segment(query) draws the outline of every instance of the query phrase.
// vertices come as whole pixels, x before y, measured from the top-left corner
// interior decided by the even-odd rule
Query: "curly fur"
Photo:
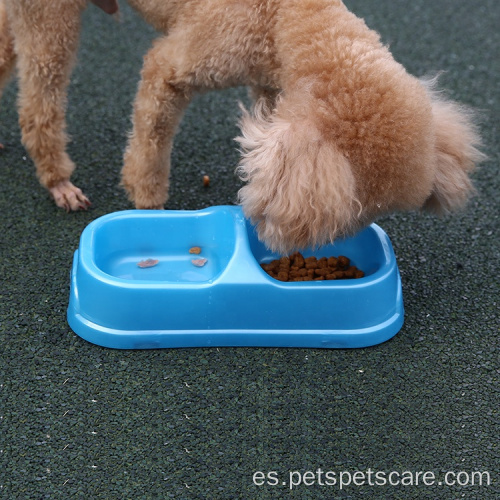
[[[354,232],[380,215],[391,211],[424,208],[445,213],[463,205],[472,189],[468,174],[483,157],[477,148],[481,142],[469,113],[434,90],[435,83],[422,81],[410,75],[395,61],[374,32],[337,2],[294,2],[294,10],[283,13],[276,45],[278,57],[289,71],[284,71],[281,96],[272,112],[264,114],[262,104],[258,103],[253,116],[245,112],[241,121],[242,135],[238,140],[242,147],[242,158],[238,171],[248,184],[240,190],[239,199],[246,213],[257,224],[259,235],[271,248],[283,252],[312,245],[317,246]]]
[[[422,81],[427,90],[432,104],[433,119],[435,126],[435,162],[434,179],[432,191],[423,208],[440,215],[452,212],[464,206],[469,196],[475,191],[469,175],[481,161],[485,160],[486,156],[479,151],[478,147],[481,143],[478,127],[474,124],[475,114],[471,109],[447,99],[442,92],[436,91],[437,79]]]
[[[265,102],[261,100],[256,103],[253,117],[245,111],[241,124],[243,135],[238,140],[244,151],[238,172],[247,185],[239,191],[239,200],[245,211],[257,224],[259,236],[277,251],[285,252],[293,248],[319,245],[331,239],[333,235],[344,234],[353,230],[360,215],[360,204],[356,197],[355,181],[349,161],[336,147],[334,143],[325,141],[315,124],[307,119],[291,121],[280,118],[277,111],[269,116],[264,112]],[[287,245],[292,240],[293,246]]]
[[[162,208],[167,199],[171,149],[176,128],[194,92],[248,84],[258,98],[252,112],[243,111],[239,141],[243,155],[237,171],[246,184],[238,194],[245,214],[257,225],[259,236],[270,248],[283,252],[308,246],[317,246],[356,231],[379,216],[394,210],[426,209],[446,213],[463,205],[473,189],[469,174],[482,158],[479,137],[470,113],[435,90],[435,82],[416,79],[395,61],[378,36],[337,0],[128,0],[162,35],[146,55],[133,111],[133,126],[124,158],[122,183],[137,208]],[[65,93],[78,35],[80,13],[88,2],[84,0],[59,1],[56,14],[51,0],[0,0],[0,83],[17,55],[21,88],[20,110],[23,138],[37,166],[41,183],[52,189],[57,201],[58,186],[67,185],[73,166],[65,152],[64,117]],[[76,209],[84,200],[76,190],[61,203]],[[117,12],[116,0],[91,0],[108,13]],[[57,37],[59,44],[47,43]],[[2,9],[7,6],[8,19]]]

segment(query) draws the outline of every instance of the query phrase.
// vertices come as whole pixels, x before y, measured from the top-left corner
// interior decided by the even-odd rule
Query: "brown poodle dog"
[[[483,157],[478,150],[479,138],[468,113],[436,92],[431,82],[424,82],[408,74],[381,43],[380,38],[338,0],[128,0],[162,35],[145,57],[142,78],[134,106],[133,127],[124,159],[123,184],[137,208],[162,208],[167,199],[172,141],[183,111],[195,92],[237,85],[250,85],[258,99],[252,114],[243,110],[241,143],[242,157],[238,172],[247,183],[238,193],[244,212],[257,226],[260,238],[270,247],[281,252],[308,246],[318,246],[355,231],[388,211],[424,208],[446,213],[464,204],[472,188],[468,174]],[[77,42],[80,12],[88,3],[84,0],[39,1],[5,0],[15,49],[7,34],[7,21],[0,4],[1,43],[0,48],[0,82],[17,53],[20,82],[20,120],[25,144],[36,163],[40,181],[50,189],[58,205],[74,209],[87,204],[87,199],[68,181],[73,165],[65,153],[64,118],[65,91]],[[110,14],[118,9],[116,0],[92,0]]]

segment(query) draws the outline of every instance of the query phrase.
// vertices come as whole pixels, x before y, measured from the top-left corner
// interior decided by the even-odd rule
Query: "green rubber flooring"
[[[81,47],[69,92],[68,127],[72,140],[68,151],[79,166],[73,178],[94,203],[90,211],[68,214],[55,207],[36,179],[33,165],[21,144],[15,102],[17,90],[15,80],[6,87],[0,106],[0,202],[0,498],[11,499],[359,499],[499,499],[499,245],[500,3],[496,0],[348,0],[347,5],[382,35],[398,60],[417,76],[444,71],[440,81],[452,97],[478,109],[482,117],[481,128],[489,160],[473,175],[478,192],[464,212],[443,219],[415,213],[393,215],[378,221],[392,240],[401,273],[406,314],[404,327],[395,338],[379,346],[357,350],[222,348],[133,351],[105,349],[82,340],[69,329],[66,320],[71,262],[82,231],[97,216],[132,207],[117,184],[142,57],[156,34],[124,4],[119,24],[92,6],[84,14]],[[175,142],[169,209],[193,209],[234,203],[240,183],[236,177],[238,101],[248,99],[243,88],[198,96],[188,110]],[[422,475],[411,484],[404,471],[433,473],[435,485],[425,484]],[[210,175],[210,188],[203,187],[202,175]]]

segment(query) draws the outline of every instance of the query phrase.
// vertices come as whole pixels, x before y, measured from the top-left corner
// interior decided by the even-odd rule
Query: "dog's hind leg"
[[[145,57],[142,73],[142,78],[134,104],[133,128],[124,157],[124,166],[122,170],[122,183],[136,207],[142,209],[162,209],[168,196],[170,157],[174,137],[177,127],[190,98],[190,86],[183,80],[178,78],[174,64],[175,52],[179,53],[179,48],[170,44],[168,39],[163,38],[158,41]]]
[[[6,11],[4,2],[0,0],[0,95],[3,88],[7,82],[15,66],[16,58],[14,50],[14,41],[11,33]]]
[[[68,180],[75,167],[66,151],[67,141],[65,115],[67,87],[78,44],[81,11],[87,6],[84,0],[65,1],[62,8],[59,2],[44,1],[16,0],[7,2],[7,8],[18,61],[19,93],[19,117],[23,142],[35,164],[40,183],[48,189],[59,207],[69,210],[84,208],[90,203],[80,190]]]

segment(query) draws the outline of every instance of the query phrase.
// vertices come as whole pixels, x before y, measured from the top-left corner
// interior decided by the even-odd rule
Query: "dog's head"
[[[359,227],[360,205],[355,196],[355,182],[348,159],[336,149],[334,144],[323,139],[314,124],[308,120],[288,121],[280,117],[277,112],[268,112],[263,103],[257,102],[253,116],[244,110],[241,122],[242,137],[236,138],[242,148],[242,157],[238,170],[241,179],[247,183],[239,192],[239,201],[245,214],[256,226],[259,238],[272,250],[284,253],[308,247],[316,247],[332,241],[336,238],[350,233]]]

